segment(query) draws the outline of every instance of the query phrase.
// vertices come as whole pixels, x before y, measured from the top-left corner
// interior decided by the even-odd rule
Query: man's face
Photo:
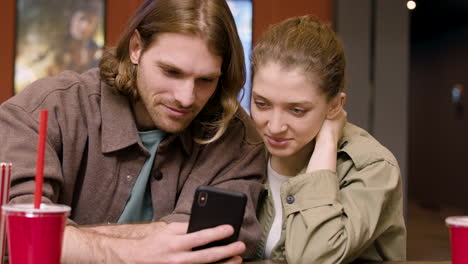
[[[147,49],[143,52],[138,33],[134,33],[130,45],[130,58],[132,63],[137,64],[137,88],[142,101],[137,102],[135,114],[138,126],[148,128],[156,128],[171,133],[176,133],[185,129],[203,108],[215,91],[221,74],[222,58],[213,54],[209,49],[205,40],[197,36],[175,33],[163,33],[157,36],[157,40]],[[139,111],[138,103],[142,109],[141,102],[142,102],[146,111]]]

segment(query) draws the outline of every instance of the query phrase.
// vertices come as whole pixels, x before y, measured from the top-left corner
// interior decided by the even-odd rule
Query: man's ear
[[[346,94],[343,92],[341,92],[333,98],[331,100],[329,103],[329,107],[327,115],[327,119],[334,119],[337,115],[343,108],[345,104],[346,100]]]
[[[129,45],[129,52],[130,60],[134,65],[138,64],[143,48],[143,43],[142,45],[141,37],[138,31],[139,30],[135,30],[131,37]]]

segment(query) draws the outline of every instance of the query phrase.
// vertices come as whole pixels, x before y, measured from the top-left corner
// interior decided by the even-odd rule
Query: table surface
[[[373,262],[361,263],[364,264],[451,264],[451,262],[449,261],[384,261],[382,262]],[[247,263],[252,264],[287,264],[287,262],[281,261],[262,260],[262,261],[247,262]]]

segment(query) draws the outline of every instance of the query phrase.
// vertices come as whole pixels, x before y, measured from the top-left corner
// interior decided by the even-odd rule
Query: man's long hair
[[[233,17],[225,0],[147,0],[139,8],[130,20],[120,39],[115,47],[106,50],[99,65],[101,78],[109,85],[113,87],[122,94],[127,96],[134,102],[139,99],[136,78],[136,69],[130,60],[129,46],[130,40],[135,30],[139,32],[143,46],[143,53],[155,42],[160,33],[179,33],[193,35],[205,39],[212,54],[222,57],[221,75],[216,90],[203,109],[196,118],[195,122],[199,122],[210,130],[209,137],[201,139],[195,138],[197,142],[204,144],[215,141],[222,136],[239,107],[237,96],[244,84],[246,78],[243,49],[237,31]]]

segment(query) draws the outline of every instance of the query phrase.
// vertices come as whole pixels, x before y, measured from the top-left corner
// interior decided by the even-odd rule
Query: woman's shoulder
[[[339,143],[338,153],[346,153],[351,158],[358,169],[369,165],[376,162],[386,162],[390,165],[398,167],[398,163],[395,157],[390,150],[383,145],[368,132],[365,130],[349,122],[344,127],[343,135]]]

